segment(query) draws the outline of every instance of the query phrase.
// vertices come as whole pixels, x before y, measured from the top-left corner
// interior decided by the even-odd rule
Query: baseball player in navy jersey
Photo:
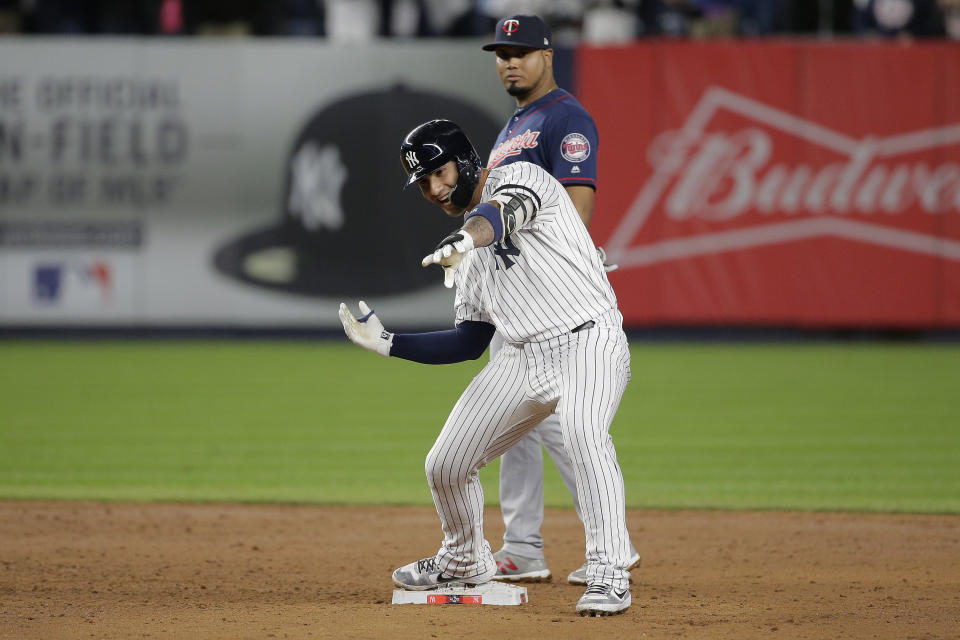
[[[495,52],[497,72],[507,92],[516,99],[517,108],[501,131],[489,156],[487,167],[494,168],[520,161],[531,162],[543,168],[560,182],[571,199],[584,225],[588,226],[593,214],[597,172],[598,132],[593,119],[572,94],[558,87],[553,74],[552,35],[548,26],[535,15],[513,15],[498,21],[494,42],[484,45],[482,49]],[[553,413],[500,458],[500,503],[505,525],[504,546],[494,554],[499,566],[496,579],[514,582],[549,581],[552,576],[546,562],[541,529],[544,517],[543,448],[547,449],[573,499],[578,516],[582,516],[574,479],[573,469],[564,449],[559,417]],[[585,564],[568,575],[571,584],[587,584]],[[504,342],[498,332],[490,343],[491,358],[495,357]],[[631,544],[631,566],[639,563],[639,556]]]
[[[408,334],[390,333],[364,301],[359,302],[359,319],[342,303],[339,316],[351,341],[375,353],[434,365],[480,358],[496,329],[505,337],[504,347],[475,377],[456,403],[426,459],[425,471],[443,529],[443,540],[438,553],[396,569],[392,581],[402,589],[426,590],[452,583],[479,585],[493,579],[498,568],[483,531],[483,494],[478,470],[516,444],[547,415],[558,412],[566,451],[571,461],[586,534],[587,588],[575,607],[582,616],[619,613],[630,607],[629,573],[630,545],[625,523],[624,484],[609,429],[630,376],[630,355],[615,296],[592,241],[562,185],[541,167],[524,161],[486,170],[467,136],[452,121],[433,120],[412,129],[401,144],[401,162],[408,175],[407,186],[417,184],[424,198],[452,217],[464,216],[462,227],[445,238],[421,263],[443,267],[445,285],[456,288],[454,330]]]

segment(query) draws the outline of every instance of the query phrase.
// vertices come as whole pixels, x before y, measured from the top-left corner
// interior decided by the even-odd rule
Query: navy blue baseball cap
[[[491,51],[500,46],[516,46],[537,49],[548,49],[552,47],[552,37],[550,29],[546,23],[537,16],[525,14],[518,14],[501,19],[497,24],[495,42],[482,46],[484,50]]]

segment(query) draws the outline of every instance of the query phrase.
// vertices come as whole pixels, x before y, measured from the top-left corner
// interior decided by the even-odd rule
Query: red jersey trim
[[[574,182],[584,183],[595,187],[596,182],[595,179],[584,177],[567,177],[565,178],[558,178],[558,181],[562,183],[568,183],[566,182],[576,183]]]

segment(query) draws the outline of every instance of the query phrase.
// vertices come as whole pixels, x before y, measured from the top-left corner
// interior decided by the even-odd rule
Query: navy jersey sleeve
[[[552,168],[552,174],[563,186],[584,185],[597,189],[597,160],[598,132],[592,117],[585,113],[571,113],[565,118],[553,124],[549,142],[549,148],[545,150],[550,158],[549,165],[544,165]]]

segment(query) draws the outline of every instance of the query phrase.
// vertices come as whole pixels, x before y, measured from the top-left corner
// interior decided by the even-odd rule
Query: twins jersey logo
[[[561,142],[561,153],[564,159],[570,162],[579,163],[587,159],[590,155],[591,150],[589,140],[583,135],[579,133],[570,133],[565,136]]]
[[[505,141],[496,147],[491,153],[488,163],[488,167],[491,168],[498,166],[505,158],[518,155],[526,149],[532,149],[538,146],[537,140],[541,133],[540,131],[532,131],[528,128],[526,131]]]

